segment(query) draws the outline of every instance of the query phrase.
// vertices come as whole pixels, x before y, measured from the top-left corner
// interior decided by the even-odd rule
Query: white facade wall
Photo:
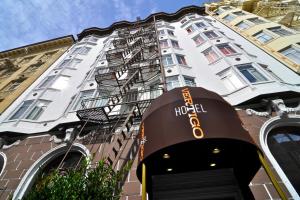
[[[176,22],[169,22],[159,21],[157,24],[158,30],[167,30],[174,31],[174,37],[167,33],[159,35],[159,40],[167,40],[171,47],[171,40],[178,41],[180,48],[165,48],[161,49],[162,55],[171,55],[174,64],[165,67],[165,71],[166,77],[178,76],[179,86],[185,86],[184,76],[191,78],[195,78],[196,85],[218,93],[224,97],[227,101],[233,105],[239,104],[262,94],[290,91],[300,92],[298,85],[300,84],[300,78],[297,74],[239,35],[222,24],[214,20],[210,16],[204,17],[195,14],[195,19],[191,19],[187,16]],[[70,122],[79,121],[73,108],[77,103],[82,91],[94,90],[93,97],[97,96],[97,84],[93,77],[94,72],[96,67],[106,66],[105,55],[105,51],[111,48],[111,42],[113,35],[109,36],[97,37],[91,36],[87,37],[75,44],[60,58],[0,116],[0,132],[11,131],[30,134],[31,133],[46,132],[60,124]],[[250,83],[247,79],[238,69],[236,65],[246,64],[251,63],[258,73],[265,77],[265,81]],[[220,75],[227,70],[231,70],[242,85],[235,90],[229,90],[224,84]],[[36,120],[24,119],[40,101],[48,103],[44,111]],[[23,101],[33,100],[32,106],[28,108],[19,119],[9,120],[21,106]],[[215,45],[229,43],[236,53],[226,57]],[[219,58],[210,64],[202,52],[211,47],[216,52]],[[55,76],[52,83],[61,77],[61,83],[54,85],[50,82],[47,87],[40,89],[38,88],[48,76]],[[219,37],[210,40],[202,33],[206,31],[214,31]],[[206,41],[200,45],[196,45],[192,38],[198,35],[202,36]],[[179,65],[176,58],[176,54],[184,56],[187,65]],[[198,28],[195,24],[197,22],[203,22],[206,26],[202,28]],[[190,26],[194,26],[194,32],[188,33],[185,29]],[[70,65],[61,66],[67,59],[75,63]],[[91,49],[85,55],[83,49],[79,50],[78,47]],[[258,64],[266,66],[272,73],[269,72]],[[184,24],[180,23],[184,19],[188,20]]]

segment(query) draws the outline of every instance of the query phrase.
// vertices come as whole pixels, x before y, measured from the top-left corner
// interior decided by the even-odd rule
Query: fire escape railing
[[[118,36],[112,42],[114,48],[106,52],[107,67],[99,69],[95,76],[100,96],[82,100],[82,109],[77,111],[77,115],[80,120],[97,123],[104,128],[110,130],[112,140],[108,142],[106,153],[103,155],[115,169],[119,169],[136,154],[137,150],[138,141],[136,137],[138,130],[138,126],[144,112],[155,98],[162,94],[163,90],[161,87],[161,70],[159,50],[154,22],[146,24],[137,24],[130,27],[117,30]]]

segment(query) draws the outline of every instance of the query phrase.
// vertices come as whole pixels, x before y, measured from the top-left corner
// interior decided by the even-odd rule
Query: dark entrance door
[[[150,199],[159,200],[249,200],[254,199],[250,190],[248,186],[246,188],[240,186],[235,177],[234,173],[232,169],[219,169],[215,170],[211,170],[205,171],[184,173],[164,175],[153,176],[152,180],[153,184],[153,191]]]

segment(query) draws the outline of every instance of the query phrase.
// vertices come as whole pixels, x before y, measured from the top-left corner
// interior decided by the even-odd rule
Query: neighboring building
[[[6,199],[10,194],[15,199],[22,198],[40,171],[65,166],[76,166],[83,156],[92,156],[92,164],[105,157],[117,170],[130,160],[134,160],[132,168],[125,181],[122,200],[141,199],[141,187],[136,175],[138,145],[147,140],[139,141],[137,135],[142,115],[153,99],[161,95],[164,89],[171,90],[177,87],[201,87],[219,94],[237,110],[244,128],[249,131],[255,142],[262,148],[287,196],[299,199],[299,176],[294,176],[299,170],[299,143],[300,139],[299,124],[300,77],[281,60],[268,53],[256,43],[249,40],[234,29],[206,14],[204,7],[190,6],[181,9],[174,14],[157,13],[136,22],[117,22],[106,28],[87,28],[78,35],[78,41],[56,61],[18,98],[0,115],[0,127],[2,166],[0,177],[0,199]],[[279,199],[278,194],[262,167],[249,185],[256,199]],[[59,164],[65,152],[69,152],[63,162]],[[298,32],[293,32],[296,37],[300,43]]]
[[[300,13],[300,2],[297,0],[285,0],[287,1],[270,0],[266,1],[262,0],[222,0],[209,3],[205,4],[205,6],[209,6],[212,10],[222,6],[228,7],[232,6],[233,7],[238,8],[253,14],[260,16],[273,22],[278,23],[299,31],[300,29],[300,22],[299,17]]]
[[[41,75],[51,66],[53,62],[59,58],[74,42],[73,36],[67,36],[65,37],[57,38],[51,40],[29,45],[6,51],[0,52],[0,115]]]
[[[214,18],[227,26],[258,46],[269,54],[273,56],[288,67],[294,71],[299,74],[300,72],[300,32],[266,19],[246,11],[234,7],[228,6],[215,6],[215,4],[207,4],[206,7],[206,12]]]

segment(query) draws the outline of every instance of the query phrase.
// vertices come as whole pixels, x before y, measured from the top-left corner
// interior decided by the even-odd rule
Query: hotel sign
[[[165,148],[173,145],[191,141],[213,138],[225,138],[245,141],[255,144],[245,129],[241,126],[241,122],[234,108],[230,105],[221,97],[217,94],[202,88],[190,87],[185,87],[183,88],[177,88],[164,94],[152,102],[151,106],[148,109],[143,116],[143,117],[140,129],[140,139],[141,141],[139,159],[141,161],[152,154]]]

